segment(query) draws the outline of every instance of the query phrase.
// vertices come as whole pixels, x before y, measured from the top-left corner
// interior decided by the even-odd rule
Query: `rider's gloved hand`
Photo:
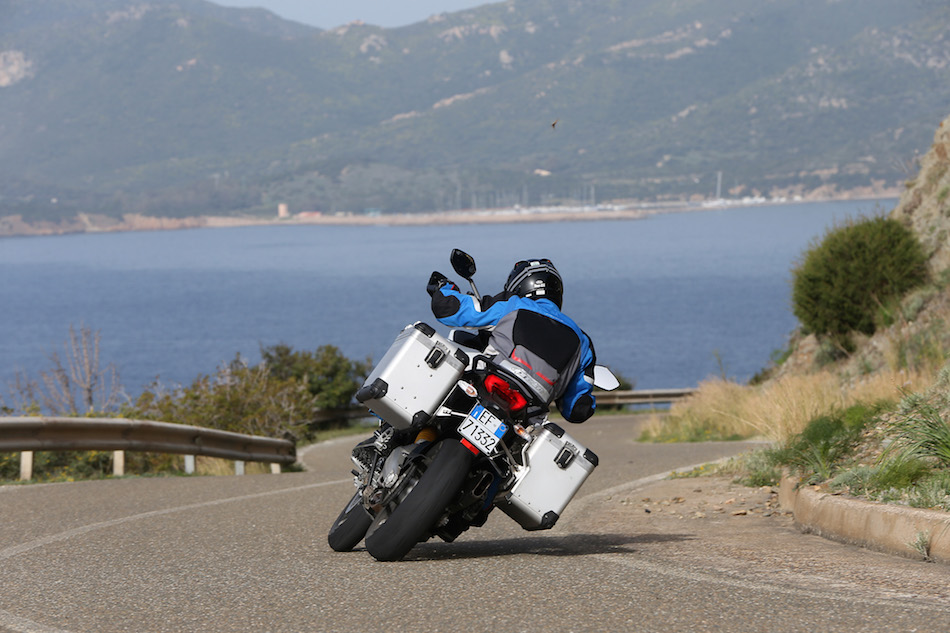
[[[444,275],[437,271],[433,271],[426,286],[427,293],[431,296],[437,291],[445,285],[450,285],[455,291],[459,288]]]

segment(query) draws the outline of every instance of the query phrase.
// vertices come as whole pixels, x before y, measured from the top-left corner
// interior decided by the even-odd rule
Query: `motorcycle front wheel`
[[[402,559],[430,530],[460,489],[470,469],[473,454],[455,439],[443,440],[435,449],[439,452],[406,497],[392,512],[366,539],[366,550],[379,561],[397,561]]]
[[[371,524],[372,518],[361,505],[361,493],[357,492],[340,514],[332,525],[328,534],[328,542],[331,548],[338,552],[344,552],[351,551],[363,538]]]

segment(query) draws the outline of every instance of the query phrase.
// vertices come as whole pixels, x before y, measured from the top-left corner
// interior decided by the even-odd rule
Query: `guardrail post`
[[[245,474],[245,462],[238,459],[235,463],[235,475],[241,476]]]
[[[185,473],[190,475],[195,473],[195,455],[184,455],[184,467]]]
[[[33,451],[22,451],[20,455],[20,480],[28,480],[32,479],[33,463]]]
[[[123,450],[114,450],[113,453],[113,476],[124,476],[124,467],[125,463]]]

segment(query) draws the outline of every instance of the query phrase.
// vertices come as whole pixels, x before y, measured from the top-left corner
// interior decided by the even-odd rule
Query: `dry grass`
[[[815,417],[862,402],[897,401],[907,392],[921,389],[934,380],[931,372],[886,371],[842,383],[838,375],[830,370],[803,375],[788,375],[761,385],[749,386],[718,379],[703,381],[693,396],[673,406],[668,416],[653,416],[645,434],[646,438],[658,441],[693,441],[758,437],[773,441],[782,441],[799,432]]]

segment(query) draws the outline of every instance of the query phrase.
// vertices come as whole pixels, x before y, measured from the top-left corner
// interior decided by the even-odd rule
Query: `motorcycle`
[[[455,330],[449,340],[422,322],[406,326],[356,394],[356,398],[382,420],[373,436],[355,446],[352,456],[355,493],[329,529],[328,542],[334,551],[350,551],[363,539],[367,550],[378,561],[400,561],[416,544],[437,536],[450,543],[467,529],[482,526],[495,506],[528,530],[551,529],[599,459],[556,424],[547,420],[548,407],[529,386],[531,377],[514,363],[496,360],[485,354],[486,334]],[[477,267],[471,256],[455,248],[449,258],[456,273],[470,283],[472,296],[481,299],[473,279]],[[620,384],[605,366],[595,367],[594,386],[612,391]]]

